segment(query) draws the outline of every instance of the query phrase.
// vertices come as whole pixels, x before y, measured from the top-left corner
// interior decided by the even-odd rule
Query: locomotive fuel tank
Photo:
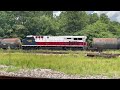
[[[92,44],[93,48],[107,49],[118,49],[118,45],[119,47],[118,43],[118,39],[116,38],[93,38],[93,43]],[[120,38],[119,40],[119,45],[120,43]]]
[[[12,49],[16,49],[21,48],[21,40],[18,38],[5,38],[1,40],[0,43],[0,48],[5,49],[11,48]]]

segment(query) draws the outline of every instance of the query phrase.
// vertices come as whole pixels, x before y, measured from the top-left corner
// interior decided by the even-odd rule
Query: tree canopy
[[[120,23],[115,21],[110,21],[110,20],[107,15],[103,14],[102,13],[99,17],[96,13],[92,14],[88,14],[84,11],[62,11],[60,15],[55,17],[53,17],[53,11],[0,11],[0,37],[3,38],[10,37],[14,37],[23,38],[27,36],[25,35],[64,35],[62,36],[71,35],[85,35],[88,37],[88,41],[91,42],[92,38],[96,37],[98,38],[107,37],[111,37],[109,38],[115,37],[119,38],[120,36]]]

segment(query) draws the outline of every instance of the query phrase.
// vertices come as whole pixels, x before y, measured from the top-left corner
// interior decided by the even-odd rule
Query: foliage
[[[53,17],[53,12],[51,11],[0,11],[0,36],[1,38],[8,37],[18,37],[22,39],[23,38],[27,36],[25,35],[85,35],[88,37],[88,41],[91,42],[93,37],[111,37],[109,38],[116,37],[120,38],[120,23],[115,21],[110,21],[110,20],[107,15],[103,14],[102,13],[99,17],[96,13],[90,14],[88,14],[84,11],[62,11],[60,15],[55,17]]]
[[[109,26],[107,26],[109,25],[104,23],[99,20],[97,22],[90,25],[89,25],[82,30],[81,32],[78,32],[75,34],[80,35],[84,35],[88,37],[88,41],[91,45],[92,42],[92,39],[95,38],[108,38],[115,37],[115,35],[111,33],[108,29]]]

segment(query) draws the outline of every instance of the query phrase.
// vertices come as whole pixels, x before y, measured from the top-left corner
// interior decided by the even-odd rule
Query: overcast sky
[[[105,13],[112,21],[116,21],[120,22],[120,11],[88,11],[86,12],[90,14],[93,13],[97,13],[99,15],[103,13]],[[55,16],[56,15],[59,15],[60,13],[60,11],[54,11]]]

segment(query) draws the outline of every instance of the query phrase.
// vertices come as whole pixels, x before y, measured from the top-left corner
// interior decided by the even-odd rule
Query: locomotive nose
[[[31,37],[32,38],[26,38],[22,40],[22,45],[36,45],[35,40],[35,39]]]

